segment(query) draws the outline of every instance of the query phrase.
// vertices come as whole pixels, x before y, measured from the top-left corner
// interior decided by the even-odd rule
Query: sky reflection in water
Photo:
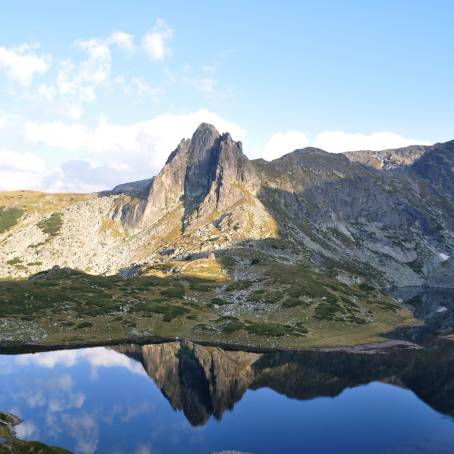
[[[316,453],[395,453],[453,453],[454,422],[451,416],[442,415],[418,398],[412,391],[404,388],[397,377],[393,384],[371,380],[361,371],[347,377],[345,360],[335,366],[336,374],[324,363],[333,362],[333,356],[311,356],[295,359],[279,358],[239,352],[222,354],[200,346],[196,352],[178,347],[176,343],[150,347],[142,352],[140,347],[130,348],[124,353],[108,348],[95,348],[20,355],[0,355],[0,410],[14,412],[25,421],[16,430],[22,439],[35,439],[82,453],[208,453],[215,450],[234,449],[259,453],[295,452]],[[216,372],[207,378],[201,372],[204,361]],[[393,368],[394,359],[378,369],[399,375]],[[371,378],[375,373],[375,366],[369,360]],[[426,390],[426,385],[419,380],[416,386]],[[359,368],[355,362],[348,366]]]

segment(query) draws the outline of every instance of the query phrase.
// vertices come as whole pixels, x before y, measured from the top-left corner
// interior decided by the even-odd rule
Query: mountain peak
[[[220,134],[216,127],[211,124],[207,123],[201,123],[197,128],[193,134],[191,140],[194,141],[194,140],[199,141],[209,141],[215,139],[220,136]]]

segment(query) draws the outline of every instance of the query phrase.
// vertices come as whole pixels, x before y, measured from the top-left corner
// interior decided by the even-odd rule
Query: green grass
[[[339,312],[343,310],[340,306],[326,302],[322,302],[316,306],[314,314],[316,319],[321,320],[335,320]]]
[[[371,292],[375,291],[375,288],[365,283],[360,283],[358,286],[359,289],[366,292]]]
[[[22,262],[21,258],[17,257],[16,257],[12,259],[7,261],[7,264],[13,266],[15,266],[21,264]]]
[[[184,287],[171,287],[162,291],[159,293],[163,296],[171,298],[183,298],[185,295],[185,291]]]
[[[226,290],[230,292],[231,291],[241,290],[248,289],[252,284],[253,283],[249,280],[238,280],[233,282],[226,287]]]
[[[57,236],[60,231],[63,224],[63,217],[62,213],[54,212],[48,217],[44,219],[37,224],[42,231],[44,233],[50,236]]]
[[[17,224],[19,220],[24,214],[24,210],[20,208],[14,207],[5,207],[1,206],[0,209],[0,234],[5,232]]]
[[[292,331],[290,327],[288,326],[275,323],[259,322],[253,323],[248,324],[245,328],[248,333],[253,334],[259,336],[266,336],[279,337],[283,336],[287,334],[291,334]]]
[[[291,297],[292,298],[287,298],[282,304],[284,307],[289,308],[299,306],[303,304],[301,300],[297,298]]]
[[[16,438],[13,426],[17,421],[8,414],[0,412],[0,435],[4,440],[0,445],[0,454],[8,454],[12,453],[21,454],[72,454],[68,451],[61,448],[48,446],[36,441],[26,441]]]
[[[2,328],[0,339],[12,338],[22,342],[29,342],[33,339],[47,345],[95,342],[101,343],[107,339],[127,339],[138,336],[184,337],[192,340],[221,341],[254,346],[267,346],[272,345],[295,348],[301,346],[350,344],[377,340],[377,335],[411,319],[410,312],[401,308],[392,300],[375,291],[372,296],[355,286],[349,287],[325,275],[311,271],[309,267],[302,265],[266,263],[264,259],[254,268],[254,280],[244,279],[228,283],[195,277],[144,275],[125,280],[118,276],[96,276],[77,271],[61,270],[49,273],[45,280],[0,280],[0,320]],[[235,317],[225,315],[227,311]]]
[[[220,306],[230,304],[229,301],[226,300],[222,298],[217,297],[213,297],[210,302],[211,304]]]

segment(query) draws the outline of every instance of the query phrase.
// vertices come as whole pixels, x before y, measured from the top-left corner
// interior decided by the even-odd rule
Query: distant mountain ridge
[[[362,163],[378,169],[387,170],[391,170],[402,167],[411,165],[423,155],[431,147],[427,146],[414,145],[402,148],[390,149],[377,151],[365,150],[345,152],[344,154],[352,161]]]

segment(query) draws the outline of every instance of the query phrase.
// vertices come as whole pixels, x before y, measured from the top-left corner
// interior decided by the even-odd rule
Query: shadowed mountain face
[[[192,425],[204,425],[212,415],[220,420],[226,410],[232,410],[248,389],[267,387],[291,398],[303,400],[321,397],[334,397],[348,388],[376,381],[382,381],[409,389],[434,409],[454,417],[454,344],[449,341],[439,340],[425,348],[418,349],[403,345],[393,348],[380,348],[376,351],[353,349],[322,351],[256,353],[229,351],[214,347],[205,347],[187,342],[179,342],[124,348],[119,350],[141,361],[148,374],[156,383],[173,408],[182,411]]]
[[[439,191],[442,195],[447,197],[451,203],[454,203],[454,180],[453,176],[454,152],[454,141],[450,141],[445,143],[437,144],[429,148],[424,155],[413,163],[410,170],[421,178],[425,180],[433,187]]]

